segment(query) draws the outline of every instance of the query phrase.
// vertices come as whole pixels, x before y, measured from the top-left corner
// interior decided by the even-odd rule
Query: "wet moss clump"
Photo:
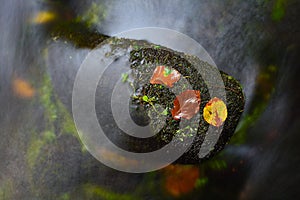
[[[97,30],[93,30],[92,28],[87,28],[86,24],[80,22],[74,21],[63,21],[61,22],[54,24],[56,25],[49,26],[49,32],[51,33],[51,37],[55,40],[62,39],[69,41],[73,44],[78,48],[94,48],[107,38],[109,38],[110,37],[99,33]]]

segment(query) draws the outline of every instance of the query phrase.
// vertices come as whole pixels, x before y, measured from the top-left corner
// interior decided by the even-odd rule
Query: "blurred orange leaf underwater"
[[[200,100],[200,91],[196,90],[187,90],[181,93],[182,94],[177,95],[174,101],[174,106],[171,112],[174,119],[179,120],[180,118],[191,119],[195,114],[199,112]]]
[[[116,152],[110,150],[103,147],[100,147],[98,150],[99,156],[103,158],[102,159],[109,163],[113,164],[114,165],[126,167],[133,167],[138,165],[139,163],[140,165],[139,161],[127,158],[122,155],[121,155]]]
[[[151,84],[162,84],[167,86],[168,87],[173,87],[173,84],[179,80],[181,75],[177,70],[173,69],[163,66],[157,66],[154,71],[150,81]]]
[[[209,101],[206,105],[203,110],[203,115],[206,122],[212,125],[217,127],[221,126],[226,119],[227,117],[227,108],[224,102],[220,99],[216,97],[215,97]]]
[[[194,166],[184,165],[168,165],[164,170],[165,177],[164,182],[164,186],[167,192],[173,196],[177,197],[181,195],[186,194],[192,191],[195,187],[197,181],[199,177],[199,171],[198,167]]]
[[[35,94],[35,89],[26,81],[20,78],[14,78],[12,83],[13,91],[15,95],[21,98],[26,98],[24,99],[32,98]]]

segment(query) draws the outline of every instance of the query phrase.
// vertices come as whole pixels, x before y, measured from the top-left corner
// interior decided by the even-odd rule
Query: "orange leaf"
[[[194,166],[178,165],[169,165],[169,166],[165,168],[165,185],[164,183],[167,192],[174,196],[179,196],[190,192],[194,189],[195,185],[196,182],[199,177],[199,171],[198,167]]]
[[[23,98],[30,98],[34,96],[35,92],[34,88],[26,81],[22,79],[18,78],[15,78],[13,81],[13,91],[16,96]]]
[[[151,84],[163,84],[169,87],[173,87],[173,84],[179,80],[181,75],[177,70],[173,69],[163,66],[157,66],[153,73],[153,74],[150,81]]]
[[[101,158],[107,162],[117,166],[128,167],[134,167],[138,165],[140,163],[136,160],[125,157],[122,155],[118,154],[118,152],[115,152],[107,149],[103,147],[101,147],[98,149],[98,153]]]
[[[217,127],[221,126],[226,119],[227,117],[227,108],[224,102],[220,99],[216,97],[215,97],[209,101],[206,105],[203,110],[203,115],[205,120],[210,124]]]
[[[181,117],[186,119],[190,119],[199,111],[200,99],[200,91],[196,90],[187,90],[176,96],[176,97],[174,101],[174,106],[171,112],[174,119],[179,120]]]

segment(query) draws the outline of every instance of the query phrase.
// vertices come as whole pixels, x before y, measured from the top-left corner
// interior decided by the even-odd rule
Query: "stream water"
[[[67,0],[43,1],[7,0],[0,3],[0,102],[1,106],[0,119],[0,199],[150,199],[261,199],[296,199],[300,197],[297,187],[300,179],[300,162],[298,142],[300,121],[298,116],[299,88],[299,48],[300,36],[299,13],[300,3],[296,0],[268,0],[184,1],[109,1],[91,0],[79,1]],[[240,81],[246,97],[246,108],[235,134],[222,153],[215,158],[202,164],[191,166],[174,165],[151,173],[133,174],[116,171],[105,166],[92,157],[79,141],[72,119],[72,89],[77,70],[93,45],[86,38],[96,32],[111,36],[131,28],[154,27],[168,28],[186,34],[201,44],[210,55],[220,70],[224,71]],[[83,24],[79,31],[85,30],[79,36],[75,34],[74,22]],[[68,30],[66,35],[57,33],[53,27],[58,27],[63,31]],[[122,159],[113,155],[108,154],[113,159]]]

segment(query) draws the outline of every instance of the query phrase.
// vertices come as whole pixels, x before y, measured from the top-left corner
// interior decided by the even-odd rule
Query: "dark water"
[[[1,36],[0,41],[0,101],[1,105],[0,120],[1,133],[0,148],[0,199],[165,199],[175,198],[190,199],[296,199],[300,196],[297,188],[300,178],[298,171],[300,164],[298,101],[300,101],[298,76],[300,71],[298,62],[300,37],[299,32],[299,2],[295,0],[206,1],[111,1],[22,1],[13,0],[1,2],[0,13]],[[116,171],[104,166],[83,149],[72,124],[71,113],[71,98],[73,82],[78,68],[89,50],[87,46],[82,47],[74,46],[75,40],[62,38],[51,35],[51,26],[75,18],[86,23],[84,29],[93,28],[106,35],[112,35],[133,28],[149,26],[170,28],[186,34],[200,43],[209,53],[219,68],[239,80],[243,86],[246,97],[246,107],[243,118],[233,138],[222,154],[210,161],[195,167],[189,166],[185,175],[181,170],[187,168],[176,166],[180,171],[174,172],[169,168],[146,174],[130,174]],[[188,176],[199,172],[197,182]],[[43,11],[49,11],[42,18],[39,14]],[[178,178],[182,173],[184,178]],[[51,18],[50,12],[55,16]]]

